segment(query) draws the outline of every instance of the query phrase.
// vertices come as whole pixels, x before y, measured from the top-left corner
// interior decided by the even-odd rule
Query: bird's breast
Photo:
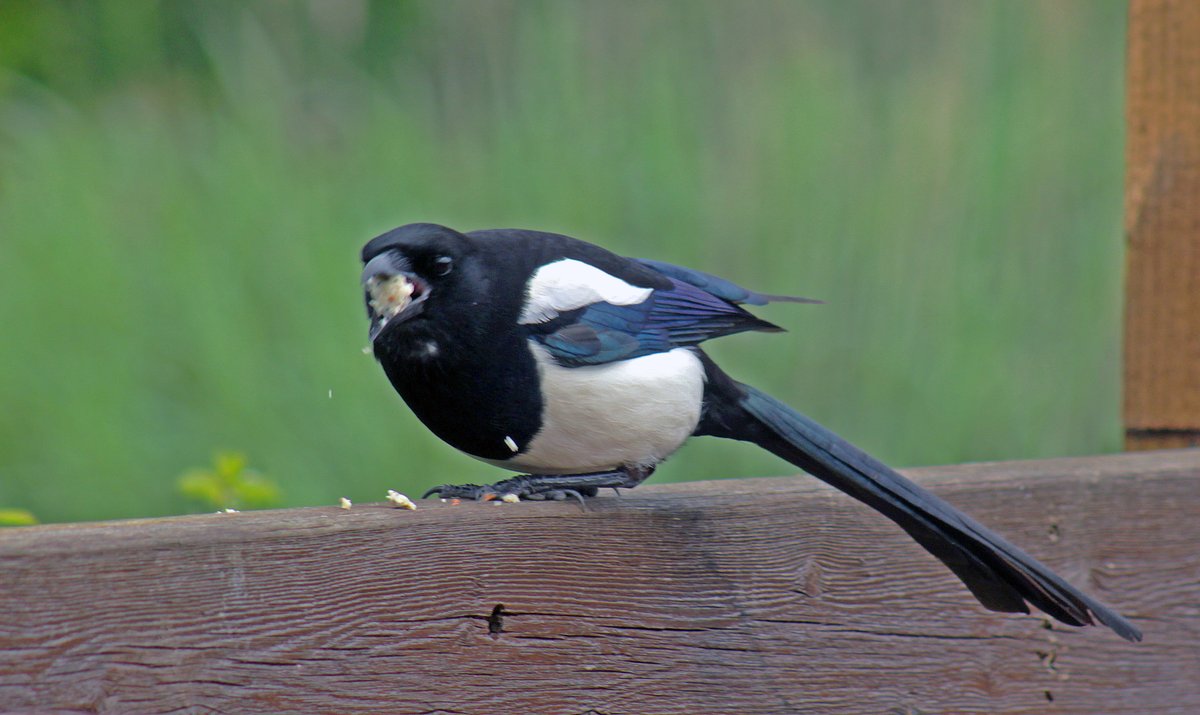
[[[704,384],[703,364],[691,349],[682,348],[602,365],[566,368],[558,364],[543,346],[529,340],[529,348],[536,363],[542,403],[539,428],[527,445],[517,445],[521,453],[499,464],[509,468],[544,474],[602,471],[626,465],[656,465],[672,453],[693,433],[700,418]]]

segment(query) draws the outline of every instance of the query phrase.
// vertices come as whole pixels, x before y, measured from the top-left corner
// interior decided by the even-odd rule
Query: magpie
[[[635,488],[693,434],[753,442],[887,516],[958,576],[985,609],[1028,614],[1030,604],[1069,626],[1104,624],[1129,641],[1141,640],[1141,632],[1115,611],[1078,590],[1016,546],[837,435],[767,394],[732,379],[698,346],[705,340],[744,331],[781,331],[743,308],[776,301],[813,302],[806,299],[757,293],[710,274],[653,260],[621,257],[598,246],[563,235],[518,229],[483,230],[463,233],[430,222],[400,226],[370,240],[362,249],[362,281],[373,351],[392,385],[419,419],[437,436],[467,455],[522,474],[490,485],[440,485],[426,492],[443,497],[553,499],[593,497],[600,488]]]

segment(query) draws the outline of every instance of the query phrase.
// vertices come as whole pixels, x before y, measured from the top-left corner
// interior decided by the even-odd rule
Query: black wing
[[[603,364],[694,345],[715,337],[751,330],[778,332],[782,329],[751,314],[736,304],[744,296],[765,297],[719,279],[713,290],[706,290],[692,282],[665,273],[672,287],[655,289],[641,302],[626,305],[598,302],[559,315],[549,321],[532,326],[534,336],[561,365],[573,367]],[[657,270],[658,264],[642,263]]]

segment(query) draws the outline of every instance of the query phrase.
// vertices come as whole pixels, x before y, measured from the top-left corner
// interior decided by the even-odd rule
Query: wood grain
[[[641,487],[621,497],[597,497],[586,512],[568,503],[422,504],[415,512],[368,504],[346,512],[335,507],[15,529],[0,531],[0,710],[7,712],[305,712],[433,714],[558,713],[566,714],[991,713],[1200,713],[1200,498],[1196,489],[1200,449],[1076,459],[915,469],[909,474],[1006,534],[1075,583],[1117,607],[1145,631],[1146,642],[1131,645],[1105,629],[1052,627],[1040,617],[985,612],[941,565],[874,512],[808,478],[756,479]]]
[[[1132,0],[1130,7],[1127,82],[1127,148],[1126,215],[1127,261],[1125,335],[1124,414],[1127,448],[1140,449],[1200,444],[1200,4],[1191,0]]]

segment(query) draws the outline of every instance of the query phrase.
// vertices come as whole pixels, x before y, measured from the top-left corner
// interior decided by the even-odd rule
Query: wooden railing
[[[985,612],[947,570],[883,517],[809,478],[752,479],[642,487],[621,497],[598,497],[584,510],[574,503],[420,503],[416,512],[379,505],[319,508],[25,528],[0,533],[0,704],[14,712],[212,712],[682,714],[869,713],[1071,713],[1088,714],[1200,713],[1200,449],[1071,459],[915,469],[908,474],[1010,537],[1074,583],[1119,609],[1146,633],[1144,643],[1130,644],[1104,628],[1069,628],[1040,617]]]

